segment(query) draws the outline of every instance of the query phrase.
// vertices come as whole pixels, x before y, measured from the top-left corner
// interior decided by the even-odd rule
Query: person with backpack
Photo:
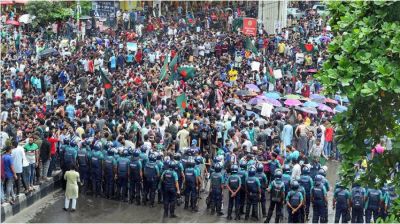
[[[266,216],[266,193],[267,185],[268,181],[266,176],[264,172],[264,167],[262,163],[258,163],[256,167],[256,176],[261,184],[261,199],[260,197],[261,208],[262,214],[265,219]]]
[[[158,165],[157,167],[156,159],[156,155],[152,152],[149,156],[149,160],[144,167],[144,187],[143,204],[146,205],[148,200],[150,203],[150,207],[154,207],[155,196],[158,180],[160,176],[160,171]]]
[[[270,220],[273,214],[274,208],[276,213],[275,218],[275,223],[279,223],[279,221],[281,217],[282,208],[284,203],[285,197],[285,186],[281,179],[282,177],[282,171],[278,169],[277,171],[276,169],[274,176],[274,180],[270,182],[269,186],[267,190],[271,195],[270,206],[268,212],[267,218],[265,219],[264,223],[269,223]]]
[[[227,219],[230,220],[232,219],[232,215],[231,217],[233,207],[235,207],[235,220],[240,220],[240,198],[239,193],[241,189],[242,182],[240,176],[237,174],[239,170],[239,167],[235,164],[234,163],[231,167],[231,175],[228,177],[227,182],[227,188],[229,192],[228,208],[228,212]]]
[[[388,211],[391,207],[394,201],[398,199],[398,195],[396,194],[394,186],[388,186],[388,192],[387,192],[384,204],[385,204],[384,208],[383,217],[381,218],[385,219],[387,216],[388,215]]]
[[[211,190],[210,188],[211,194],[211,215],[215,215],[214,214],[216,210],[218,216],[222,216],[223,214],[221,210],[222,204],[222,193],[224,186],[224,178],[222,172],[222,166],[219,162],[214,165],[214,172],[211,173]]]
[[[383,201],[383,196],[381,190],[378,189],[368,188],[366,192],[365,214],[365,221],[366,223],[370,223],[371,222],[371,218],[373,218],[373,220],[375,223],[379,215],[381,205]]]
[[[286,197],[287,206],[289,215],[288,220],[289,223],[299,223],[302,221],[301,218],[301,213],[300,209],[304,203],[304,199],[303,194],[299,190],[300,186],[297,180],[293,180],[291,183],[291,189]]]
[[[184,171],[184,178],[185,182],[184,186],[185,202],[184,209],[188,209],[189,207],[189,197],[190,199],[190,205],[192,212],[196,212],[198,211],[197,204],[197,197],[198,197],[197,193],[200,186],[200,172],[196,169],[194,169],[195,162],[193,157],[189,157],[187,162],[186,165],[187,166],[185,170]]]
[[[334,209],[336,208],[335,214],[335,218],[334,222],[338,224],[341,217],[342,223],[344,223],[348,222],[349,211],[350,205],[351,195],[348,189],[345,187],[340,183],[338,183],[334,193],[333,204],[332,208]]]
[[[85,141],[82,143],[82,147],[77,151],[77,162],[79,174],[81,179],[80,180],[82,186],[83,184],[83,192],[86,192],[89,182],[89,162],[88,157],[89,159],[89,153],[87,150],[86,146],[89,145],[89,142]]]
[[[248,176],[247,167],[247,162],[244,160],[240,160],[239,164],[239,168],[238,175],[241,179],[242,186],[239,192],[239,194],[240,200],[239,198],[240,204],[240,213],[238,214],[244,214],[244,207],[246,199],[245,184],[245,182]],[[240,216],[239,215],[239,220],[240,220]]]
[[[101,187],[103,176],[103,164],[104,156],[102,152],[101,151],[102,146],[100,142],[96,142],[93,147],[92,156],[91,154],[90,162],[91,174],[93,193],[96,197],[100,196],[101,192]]]
[[[114,148],[109,148],[107,152],[107,155],[104,160],[104,167],[103,165],[104,171],[103,170],[104,176],[104,189],[103,189],[105,197],[108,199],[114,197],[114,180],[116,172],[116,161],[114,157]]]
[[[140,152],[140,150],[136,149],[135,149],[132,154],[132,158],[129,165],[128,175],[129,177],[129,202],[132,203],[134,198],[136,201],[136,205],[140,205],[141,199],[143,176],[142,164],[139,158]]]
[[[362,187],[360,185],[356,180],[351,191],[351,206],[352,210],[351,215],[351,222],[354,223],[363,223],[364,221],[364,203],[366,195],[366,190]]]
[[[258,215],[257,217],[258,211],[258,201],[260,200],[261,196],[261,184],[259,180],[255,175],[256,175],[256,167],[252,166],[249,169],[248,174],[248,178],[246,179],[245,186],[247,199],[246,203],[246,207],[245,220],[248,220],[250,214],[250,210],[252,206],[252,217],[256,220],[258,220]]]
[[[327,219],[325,210],[327,209],[327,205],[328,201],[327,196],[327,192],[325,186],[324,187],[322,176],[317,175],[315,178],[315,184],[311,189],[311,201],[313,205],[313,214],[312,223],[327,223]]]
[[[314,183],[314,182],[310,176],[310,171],[309,167],[305,166],[304,166],[299,180],[299,184],[304,188],[305,192],[305,220],[309,221],[310,202],[311,188],[313,187]]]
[[[119,200],[124,201],[128,200],[127,199],[128,178],[128,174],[129,164],[130,160],[127,158],[128,154],[128,150],[124,149],[126,150],[122,151],[121,156],[117,161],[117,175],[118,181],[117,196],[119,196]]]
[[[272,174],[274,174],[276,170],[281,168],[281,165],[277,159],[277,155],[274,151],[273,153],[272,151],[271,156],[272,157],[270,161],[268,161],[269,171]]]

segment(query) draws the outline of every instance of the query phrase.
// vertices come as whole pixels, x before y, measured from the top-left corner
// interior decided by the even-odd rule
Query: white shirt
[[[28,166],[29,164],[26,158],[24,148],[20,146],[16,146],[18,147],[12,150],[12,156],[14,164],[14,168],[16,173],[22,173],[23,171],[23,167]]]
[[[242,145],[242,147],[245,146],[246,148],[246,150],[249,154],[251,151],[252,144],[251,141],[247,140],[246,139]]]
[[[301,172],[301,167],[298,163],[294,165],[292,169],[292,177],[291,175],[292,180],[295,180],[300,178]]]

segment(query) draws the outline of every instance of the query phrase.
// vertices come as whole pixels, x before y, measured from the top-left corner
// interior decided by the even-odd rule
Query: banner
[[[127,50],[130,51],[136,52],[137,50],[137,43],[135,42],[127,42]]]
[[[243,21],[243,34],[247,35],[256,36],[257,32],[257,20],[253,18],[244,18]]]

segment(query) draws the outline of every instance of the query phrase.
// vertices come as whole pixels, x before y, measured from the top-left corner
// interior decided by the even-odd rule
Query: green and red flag
[[[171,62],[169,64],[169,70],[172,72],[170,73],[175,72],[177,71],[178,62],[179,54],[179,53],[171,60]]]
[[[107,98],[111,98],[112,96],[113,87],[112,83],[109,78],[107,74],[103,71],[101,67],[100,68],[99,70],[100,72],[103,88],[105,89],[105,93]]]
[[[167,65],[165,62],[160,71],[160,81],[162,81],[165,77],[167,73]]]
[[[194,67],[179,67],[178,69],[178,73],[182,79],[186,81],[194,77],[195,75],[195,71],[196,71]]]
[[[301,46],[300,47],[302,51],[302,52],[310,54],[313,54],[317,52],[318,50],[318,48],[314,45],[311,43],[303,43],[299,45]]]
[[[148,91],[147,94],[147,99],[145,107],[146,109],[146,113],[145,120],[146,124],[151,124],[151,104],[150,102],[152,98],[152,93],[153,95],[152,91]]]
[[[255,47],[250,38],[247,37],[245,40],[245,49],[250,51],[255,54],[259,53],[258,52],[257,48]]]
[[[182,94],[176,98],[176,102],[178,107],[180,108],[181,112],[184,112],[187,107],[187,99],[185,93]]]

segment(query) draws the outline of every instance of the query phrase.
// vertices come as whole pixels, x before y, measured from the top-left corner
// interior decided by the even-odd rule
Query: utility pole
[[[81,11],[80,0],[77,0],[76,12],[77,26],[77,37],[79,41],[80,38],[80,19]]]

